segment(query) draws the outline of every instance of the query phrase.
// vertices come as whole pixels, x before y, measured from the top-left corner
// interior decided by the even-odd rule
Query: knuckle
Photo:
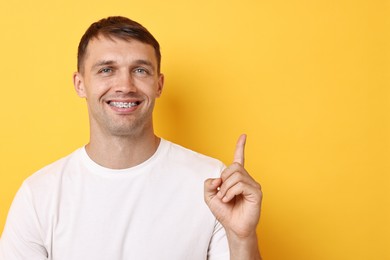
[[[237,169],[243,166],[238,162],[233,162],[231,166],[235,168],[233,169]]]
[[[245,173],[241,171],[239,169],[234,172],[234,173],[237,178],[243,179],[245,177]]]
[[[239,181],[236,185],[237,189],[241,191],[245,188],[245,184],[244,183],[240,181],[240,183]]]

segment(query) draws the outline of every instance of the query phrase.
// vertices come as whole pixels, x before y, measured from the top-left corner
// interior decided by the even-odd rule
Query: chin
[[[109,133],[113,136],[124,137],[131,137],[138,136],[146,131],[146,127],[142,125],[132,124],[130,125],[123,125],[116,127],[112,127],[109,129]]]

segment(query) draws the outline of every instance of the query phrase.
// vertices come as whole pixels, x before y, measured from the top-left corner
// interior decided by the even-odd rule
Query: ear
[[[73,75],[73,81],[74,87],[79,97],[84,98],[86,98],[86,94],[83,77],[80,73],[81,72],[75,72]]]
[[[160,97],[162,93],[164,85],[164,76],[165,75],[161,74],[159,76],[158,82],[157,97]]]

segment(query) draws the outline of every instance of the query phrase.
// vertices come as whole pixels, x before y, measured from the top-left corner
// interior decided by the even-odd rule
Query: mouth
[[[141,102],[141,101],[128,102],[118,101],[109,101],[108,104],[113,107],[118,108],[130,108],[138,106]]]

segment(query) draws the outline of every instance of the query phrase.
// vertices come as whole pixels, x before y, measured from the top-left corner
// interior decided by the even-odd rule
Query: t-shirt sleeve
[[[0,240],[0,260],[20,260],[24,259],[35,260],[43,260],[48,259],[48,253],[45,248],[42,237],[40,225],[33,204],[33,202],[30,190],[25,182],[17,193],[10,208],[4,230]]]
[[[227,239],[225,230],[221,224],[218,220],[215,220],[214,232],[213,233],[209,246],[207,260],[229,260],[230,258],[230,253]],[[214,177],[213,178],[219,177],[221,173],[226,167],[222,162],[221,163],[220,161],[219,168],[216,172]]]
[[[225,230],[221,224],[216,220],[214,231],[210,242],[207,259],[210,260],[229,260],[230,256],[228,244],[226,235]]]

